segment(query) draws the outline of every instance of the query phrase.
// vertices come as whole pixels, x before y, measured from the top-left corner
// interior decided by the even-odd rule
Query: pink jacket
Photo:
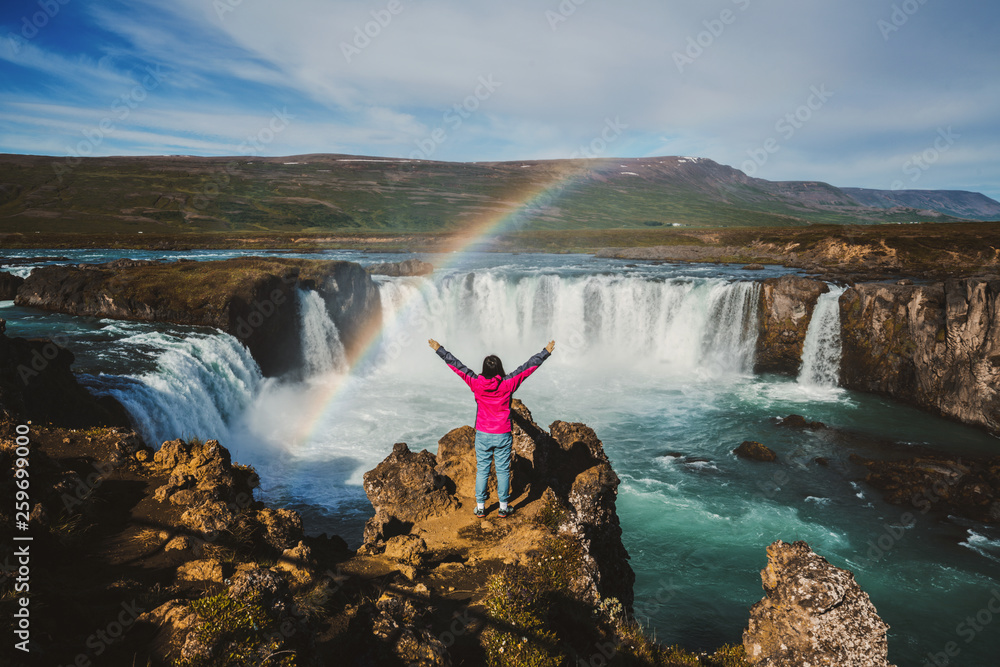
[[[512,395],[525,379],[533,373],[550,354],[546,348],[536,354],[513,372],[502,377],[485,378],[473,372],[442,346],[438,348],[437,353],[448,365],[456,373],[463,379],[473,392],[478,405],[475,429],[485,433],[506,433],[511,431],[510,408]]]

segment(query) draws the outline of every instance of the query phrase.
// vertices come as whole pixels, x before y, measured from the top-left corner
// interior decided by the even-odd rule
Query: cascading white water
[[[662,373],[694,373],[700,376],[751,371],[757,334],[756,318],[759,284],[750,282],[671,280],[661,281],[621,275],[580,276],[533,275],[515,278],[488,272],[446,278],[438,282],[406,280],[383,281],[380,285],[386,329],[383,344],[399,346],[398,341],[439,335],[444,343],[473,340],[489,349],[509,349],[523,341],[539,343],[554,337],[560,350],[559,358],[569,361],[588,356],[588,363],[623,363]],[[390,349],[383,349],[385,359],[399,356]]]
[[[829,387],[835,387],[839,382],[841,355],[841,325],[839,299],[845,288],[832,286],[828,292],[821,294],[814,308],[804,343],[801,368],[798,379],[799,384]]]
[[[158,332],[150,332],[129,337],[121,343],[158,350],[157,370],[139,375],[112,376],[102,375],[87,382],[96,394],[113,396],[127,409],[143,439],[154,446],[166,440],[179,437],[220,438],[229,430],[231,421],[239,417],[250,404],[262,380],[260,369],[246,348],[229,334],[192,334],[184,337]]]
[[[303,369],[307,377],[333,372],[342,373],[348,371],[345,351],[336,325],[330,318],[322,296],[315,291],[299,289],[298,294],[298,303],[303,354]]]

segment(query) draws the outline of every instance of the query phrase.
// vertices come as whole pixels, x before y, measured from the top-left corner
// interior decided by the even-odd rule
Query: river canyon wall
[[[351,262],[250,257],[208,262],[162,262],[121,260],[99,265],[56,266],[36,268],[18,289],[15,304],[75,315],[214,327],[237,337],[249,350],[266,376],[278,376],[302,367],[302,338],[299,290],[316,291],[322,298],[328,315],[337,328],[349,359],[362,350],[366,333],[380,324],[381,309],[377,285],[360,265]]]

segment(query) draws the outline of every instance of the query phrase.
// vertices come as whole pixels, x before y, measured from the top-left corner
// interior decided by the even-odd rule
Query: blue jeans
[[[497,480],[498,498],[500,502],[508,502],[510,493],[510,476],[513,438],[511,432],[503,433],[488,433],[476,431],[475,447],[477,462],[477,473],[475,491],[477,503],[484,504],[488,498],[487,486],[491,465],[491,461],[495,459]]]

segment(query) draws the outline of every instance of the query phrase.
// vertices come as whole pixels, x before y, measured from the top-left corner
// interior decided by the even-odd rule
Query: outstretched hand
[[[550,354],[553,352],[555,344],[555,340],[553,340],[549,342],[545,348]]]
[[[435,351],[437,351],[441,346],[437,341],[433,339],[429,339],[428,342],[430,347]]]

